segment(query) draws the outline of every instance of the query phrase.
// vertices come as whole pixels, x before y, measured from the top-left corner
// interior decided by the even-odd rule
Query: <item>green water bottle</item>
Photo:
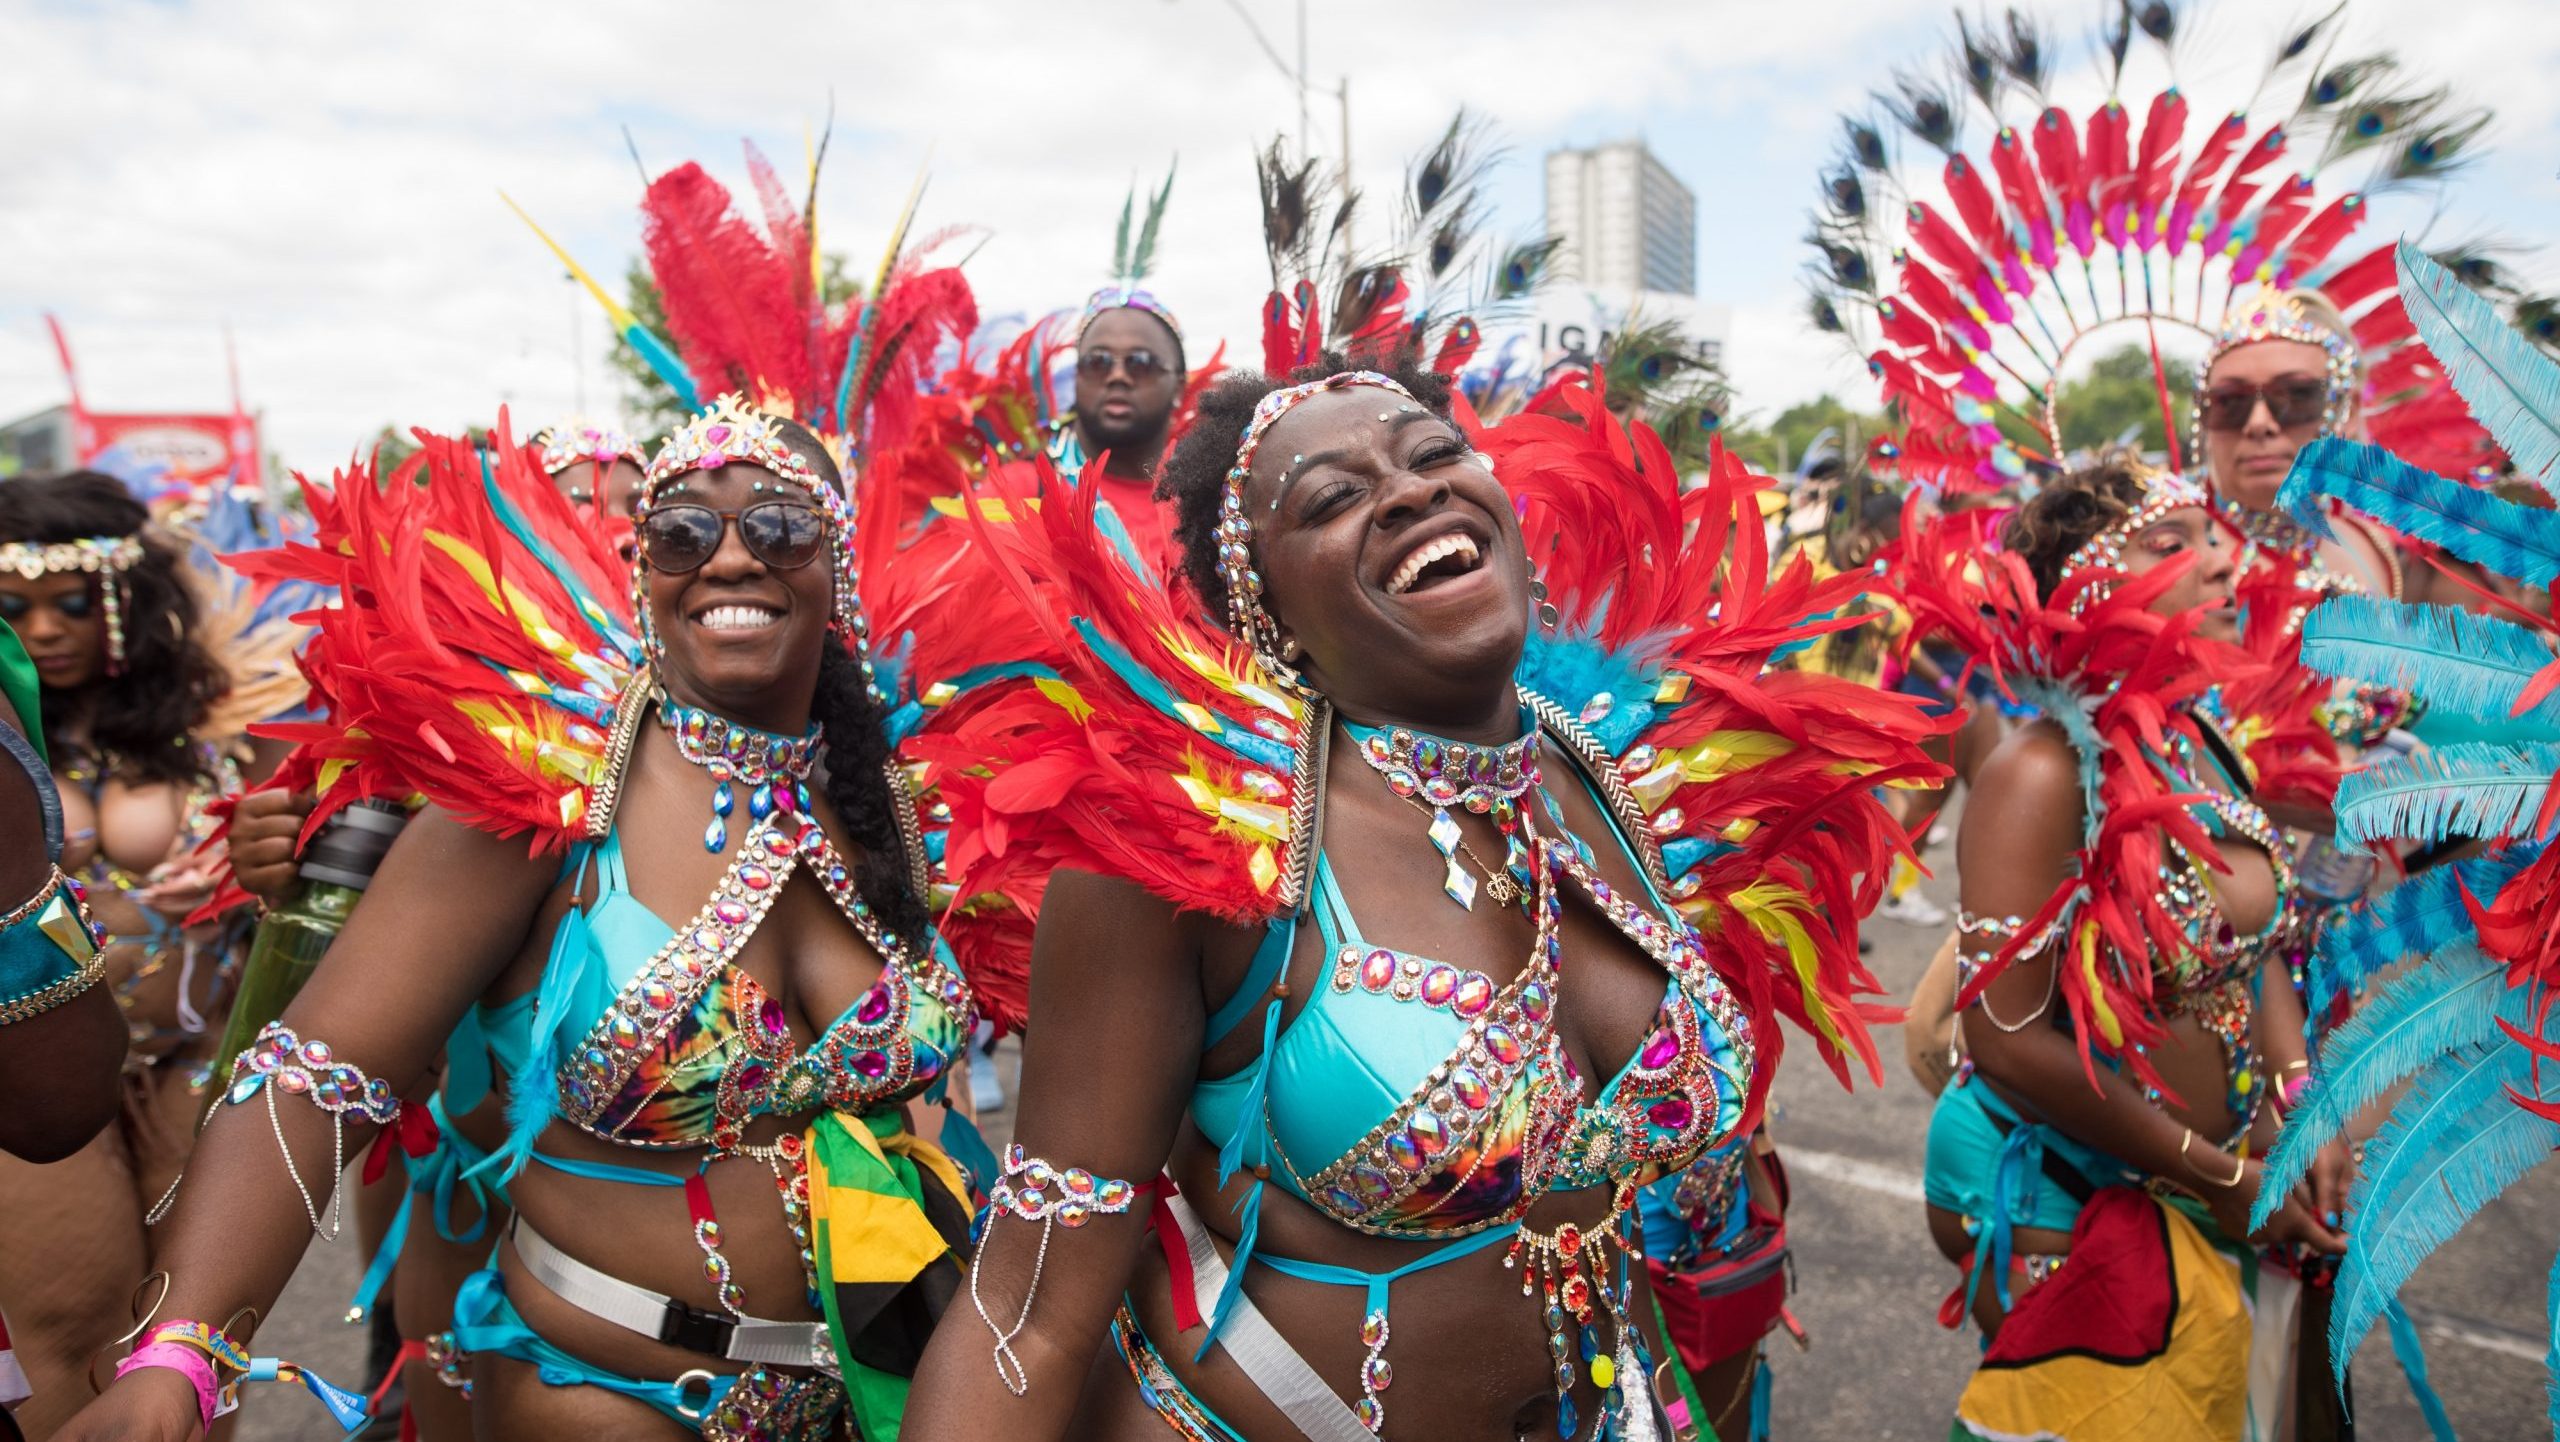
[[[216,1059],[216,1076],[227,1077],[232,1060],[249,1047],[267,1023],[277,1020],[314,971],[372,879],[372,875],[407,819],[406,811],[382,801],[360,801],[332,816],[302,853],[298,884],[285,903],[271,910],[260,923],[243,967],[241,984]]]

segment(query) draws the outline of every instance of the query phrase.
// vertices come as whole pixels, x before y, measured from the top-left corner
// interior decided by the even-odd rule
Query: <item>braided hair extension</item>
[[[1213,614],[1224,616],[1228,597],[1217,560],[1217,531],[1224,486],[1241,438],[1261,398],[1285,386],[1322,380],[1332,375],[1366,368],[1330,351],[1313,364],[1297,368],[1281,379],[1250,371],[1229,372],[1199,399],[1195,420],[1160,468],[1154,496],[1176,508],[1175,536],[1181,548],[1183,570]],[[1409,363],[1389,373],[1425,408],[1444,419],[1451,419],[1451,386],[1446,378]]]

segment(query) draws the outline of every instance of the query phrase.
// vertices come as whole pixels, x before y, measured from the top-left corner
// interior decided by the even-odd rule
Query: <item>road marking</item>
[[[1920,1175],[1900,1167],[1876,1163],[1841,1154],[1785,1145],[1780,1155],[1789,1172],[1818,1177],[1906,1201],[1925,1201],[1925,1192]],[[2485,1324],[2412,1309],[2412,1318],[2428,1336],[2540,1365],[2546,1360],[2546,1343],[2526,1334]]]
[[[1790,1172],[1801,1172],[1912,1202],[1924,1201],[1925,1193],[1919,1176],[1901,1168],[1878,1164],[1843,1155],[1791,1146],[1781,1146],[1781,1161]]]
[[[2428,1335],[2539,1365],[2545,1363],[2546,1343],[2511,1330],[2411,1309],[2412,1320]]]

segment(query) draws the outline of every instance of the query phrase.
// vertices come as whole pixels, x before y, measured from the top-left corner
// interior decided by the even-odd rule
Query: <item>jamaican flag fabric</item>
[[[823,1115],[806,1133],[811,1240],[823,1305],[851,1410],[863,1438],[897,1436],[908,1388],[936,1322],[963,1282],[963,1254],[970,1235],[971,1211],[962,1174],[942,1149],[907,1132],[902,1108],[887,1108],[869,1116]]]

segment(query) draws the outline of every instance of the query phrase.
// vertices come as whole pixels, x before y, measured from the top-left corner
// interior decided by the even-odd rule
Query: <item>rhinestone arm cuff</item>
[[[1099,1177],[1083,1168],[1057,1168],[1043,1159],[1029,1156],[1021,1145],[1013,1144],[1004,1153],[1002,1177],[990,1189],[991,1208],[1030,1221],[1054,1220],[1070,1229],[1082,1226],[1094,1216],[1127,1212],[1139,1190],[1125,1180]]]
[[[333,1160],[326,1179],[333,1186],[345,1171],[345,1128],[348,1116],[376,1125],[389,1125],[398,1119],[402,1103],[390,1084],[340,1060],[327,1041],[301,1038],[280,1020],[266,1023],[250,1046],[235,1058],[222,1102],[233,1107],[247,1105],[263,1091],[271,1127],[316,1235],[334,1242],[343,1227],[343,1194],[333,1194],[331,1218],[326,1225],[296,1162],[276,1107],[279,1092],[303,1098],[331,1118]],[[180,1183],[175,1182],[146,1219],[156,1223],[172,1205]]]
[[[1012,1344],[1027,1325],[1055,1225],[1078,1229],[1096,1216],[1126,1213],[1142,1190],[1126,1180],[1100,1177],[1083,1168],[1058,1168],[1045,1160],[1030,1156],[1019,1143],[1008,1146],[1002,1158],[1002,1175],[991,1188],[988,1224],[981,1235],[979,1256],[968,1270],[973,1307],[995,1337],[993,1360],[1000,1379],[1016,1397],[1027,1394],[1028,1375]],[[994,1218],[1005,1215],[1042,1223],[1040,1242],[1018,1314],[1010,1327],[1001,1326],[987,1309],[978,1291],[987,1237],[992,1235]]]

